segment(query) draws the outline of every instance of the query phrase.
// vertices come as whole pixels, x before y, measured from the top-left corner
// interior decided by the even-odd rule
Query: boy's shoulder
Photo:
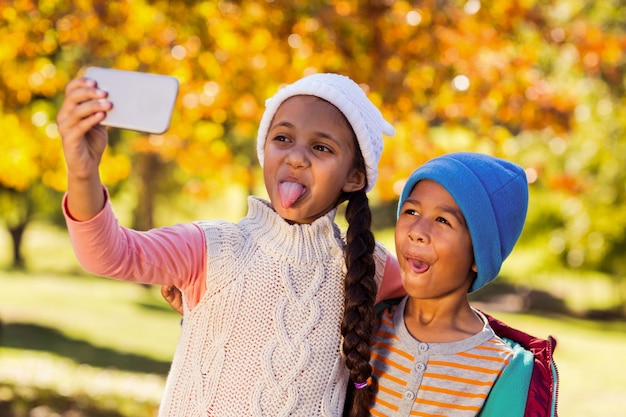
[[[550,336],[546,340],[529,334],[518,329],[512,327],[481,310],[476,309],[487,318],[489,326],[493,329],[495,334],[501,338],[514,341],[525,349],[530,351],[539,360],[543,362],[548,362],[552,360],[553,353],[556,347],[556,339]],[[382,301],[376,304],[376,312],[379,314],[388,309],[400,303],[405,296],[399,297]]]
[[[510,326],[483,311],[479,310],[487,319],[490,326],[499,337],[511,340],[517,343],[527,350],[529,350],[540,362],[548,362],[552,360],[553,354],[556,347],[556,339],[549,335],[547,339],[542,339]]]
[[[551,416],[556,414],[556,410],[558,387],[558,373],[553,356],[557,341],[554,337],[550,336],[545,340],[514,328],[486,313],[481,311],[488,321],[495,334],[513,346],[517,345],[532,355],[532,368],[526,403],[526,410],[525,415]]]

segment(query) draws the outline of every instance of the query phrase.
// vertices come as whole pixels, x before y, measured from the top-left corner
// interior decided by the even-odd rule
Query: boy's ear
[[[342,189],[345,192],[352,192],[357,191],[364,188],[366,183],[366,176],[365,172],[357,169],[353,169],[349,175],[345,184]]]
[[[472,265],[471,269],[476,273],[478,272],[477,269],[477,268],[475,261]]]

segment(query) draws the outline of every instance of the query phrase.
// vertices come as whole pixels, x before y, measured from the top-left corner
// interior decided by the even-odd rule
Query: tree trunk
[[[18,269],[24,269],[25,263],[22,252],[22,243],[24,232],[27,226],[27,222],[23,222],[15,226],[7,228],[10,233],[12,241],[13,252],[13,256],[12,267]]]
[[[158,155],[154,153],[141,153],[138,158],[135,169],[138,178],[137,185],[138,201],[133,213],[133,229],[145,231],[154,227],[154,217],[155,201],[158,189],[158,185],[159,169],[161,165]]]

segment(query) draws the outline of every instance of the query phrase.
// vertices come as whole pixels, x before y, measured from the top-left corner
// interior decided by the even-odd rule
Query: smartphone
[[[107,114],[101,124],[108,126],[155,134],[165,133],[169,127],[178,92],[179,84],[176,78],[169,76],[122,70],[94,67],[89,67],[85,73],[85,77],[95,80],[99,88],[108,92],[108,100],[112,102],[113,107]]]

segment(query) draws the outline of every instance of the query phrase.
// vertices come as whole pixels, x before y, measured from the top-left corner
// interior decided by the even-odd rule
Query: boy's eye
[[[446,219],[442,217],[437,217],[436,221],[447,225],[450,225],[450,222]]]
[[[418,215],[420,214],[416,211],[418,210],[412,209],[405,209],[404,212],[405,213],[409,215]]]

